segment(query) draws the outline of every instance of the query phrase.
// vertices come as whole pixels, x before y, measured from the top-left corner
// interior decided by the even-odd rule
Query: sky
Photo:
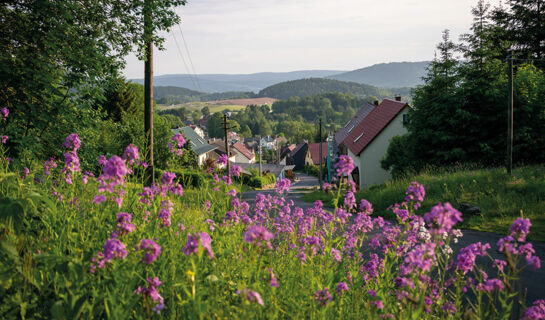
[[[378,63],[408,61],[421,61],[433,59],[435,47],[441,39],[443,29],[450,29],[452,39],[457,40],[460,34],[467,33],[472,23],[471,8],[476,5],[477,0],[189,0],[186,5],[175,9],[183,21],[170,31],[160,34],[166,39],[164,51],[154,50],[154,75],[188,73],[205,74],[214,73],[243,74],[261,72],[280,72],[300,70],[354,70]],[[127,78],[143,78],[145,64],[130,54],[127,58],[124,73]],[[496,5],[500,0],[491,0],[491,4]]]

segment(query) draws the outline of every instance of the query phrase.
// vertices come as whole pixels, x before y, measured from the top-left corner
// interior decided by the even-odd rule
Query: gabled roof
[[[226,154],[225,143],[224,141],[220,139],[213,140],[210,144],[216,147],[215,149],[216,153],[220,154]],[[229,157],[235,156],[235,154],[230,148],[229,153]]]
[[[249,150],[242,144],[239,142],[237,142],[231,145],[231,147],[232,147],[238,151],[244,156],[248,159],[250,160],[254,158],[254,154]]]
[[[354,117],[342,128],[335,134],[335,139],[336,143],[340,145],[346,138],[363,120],[376,106],[373,104],[366,102],[356,113]]]
[[[408,105],[407,103],[389,99],[384,99],[380,105],[373,109],[355,129],[345,138],[343,142],[354,155],[359,155],[390,122]]]
[[[173,132],[176,133],[181,133],[189,142],[192,150],[198,155],[206,153],[217,148],[216,146],[209,145],[206,141],[197,134],[189,125],[180,129],[174,129]]]
[[[320,152],[319,147],[320,149],[320,143],[312,143],[308,144],[308,150],[310,153],[312,160],[315,165],[319,165],[320,161]],[[322,142],[322,164],[326,164],[327,156],[328,146],[327,142]]]
[[[293,170],[295,166],[293,165],[284,165],[274,164],[262,163],[261,168],[263,173],[264,172],[269,172],[273,174],[277,177],[279,177],[283,171],[288,170]],[[231,164],[236,165],[237,165],[241,167],[241,168],[244,172],[249,173],[251,169],[258,169],[259,171],[259,164],[253,163],[252,164],[246,163],[238,163],[236,162]]]

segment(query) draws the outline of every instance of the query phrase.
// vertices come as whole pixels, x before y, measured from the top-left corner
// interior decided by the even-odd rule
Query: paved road
[[[537,255],[541,260],[543,265],[542,268],[535,271],[529,267],[525,269],[522,274],[522,287],[527,289],[527,304],[530,305],[537,299],[545,299],[545,242],[532,242]],[[476,242],[489,243],[492,249],[488,251],[494,259],[503,259],[503,255],[496,251],[496,243],[504,236],[492,233],[469,230],[462,230],[464,235],[457,244],[452,244],[455,256],[461,248]],[[303,174],[297,174],[299,181],[292,183],[290,192],[287,194],[286,198],[294,201],[295,206],[303,208],[313,207],[312,203],[301,201],[302,195],[318,188],[319,183],[317,178]],[[251,191],[243,193],[242,199],[250,204],[254,203],[255,197],[258,193],[269,194],[274,194],[275,190],[261,190],[259,191]],[[478,257],[478,264],[483,265],[487,273],[492,277],[495,275],[495,271],[492,267],[487,257]],[[332,208],[324,208],[327,210],[332,210]]]

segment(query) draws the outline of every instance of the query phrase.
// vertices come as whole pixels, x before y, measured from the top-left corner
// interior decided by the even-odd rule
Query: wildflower
[[[482,256],[486,255],[486,250],[491,247],[488,243],[482,246],[482,243],[478,242],[461,249],[458,255],[455,263],[457,269],[463,272],[464,274],[468,272],[473,270],[477,256]]]
[[[171,223],[170,218],[172,214],[173,208],[173,203],[169,200],[164,200],[166,201],[161,201],[161,207],[157,214],[157,218],[161,219],[161,222],[163,226],[170,227]]]
[[[362,199],[359,207],[361,211],[368,215],[370,215],[373,213],[373,209],[371,203],[365,199]]]
[[[75,152],[80,148],[81,144],[81,142],[77,133],[73,133],[68,136],[63,144],[63,146],[69,149],[72,149],[73,152]]]
[[[107,162],[107,158],[103,155],[100,155],[98,158],[98,163],[100,166],[104,166]]]
[[[378,309],[382,309],[384,308],[384,304],[383,304],[382,300],[377,300],[375,301],[370,301],[370,305]]]
[[[113,238],[107,240],[104,246],[104,253],[105,259],[111,260],[111,259],[115,258],[120,259],[124,259],[127,255],[128,253],[125,246],[120,240]]]
[[[336,293],[339,294],[339,295],[343,293],[343,291],[348,291],[349,289],[348,284],[345,282],[339,282],[336,287]]]
[[[211,239],[209,234],[205,232],[197,232],[192,235],[188,233],[188,240],[186,245],[183,249],[184,254],[189,255],[198,253],[199,247],[199,243],[204,249],[207,253],[210,259],[214,257],[211,246],[212,239]]]
[[[449,234],[456,223],[463,221],[462,215],[459,211],[455,209],[448,202],[443,205],[440,203],[432,208],[431,211],[425,214],[424,218],[430,227],[431,234],[437,234],[441,235],[445,233]]]
[[[517,218],[513,223],[509,229],[510,235],[511,236],[517,239],[517,241],[521,242],[525,242],[527,234],[529,233],[529,230],[531,226],[530,220],[529,219],[521,218]]]
[[[131,165],[132,165],[137,161],[135,160],[139,160],[139,154],[138,147],[135,145],[131,143],[126,148],[123,155],[123,159],[126,160],[130,160],[127,162]]]
[[[171,153],[175,154],[177,156],[181,156],[183,153],[183,146],[185,145],[186,141],[181,133],[177,133],[170,139],[176,144],[170,143],[168,145]]]
[[[236,189],[232,189],[228,191],[227,194],[228,195],[232,196],[230,197],[235,197],[237,193]]]
[[[5,107],[4,107],[0,109],[0,115],[2,119],[2,120],[6,121],[9,114],[9,109]]]
[[[230,171],[230,175],[237,176],[235,177],[240,177],[241,171],[241,167],[237,165],[232,165]]]
[[[79,158],[76,153],[77,152],[66,152],[68,153],[64,153],[65,161],[65,167],[63,170],[64,172],[68,171],[73,172],[77,172],[81,171],[80,165]]]
[[[421,207],[421,203],[424,199],[425,195],[425,190],[423,186],[417,182],[413,181],[406,192],[405,202],[410,202],[415,201],[414,205],[414,209],[416,210]]]
[[[545,300],[541,299],[542,300],[536,300],[531,307],[527,308],[524,313],[522,320],[538,320],[545,319]]]
[[[2,144],[6,144],[9,138],[7,135],[2,135],[1,137],[0,135],[0,139],[2,143]]]
[[[271,287],[277,287],[279,286],[277,280],[277,279],[274,273],[273,272],[272,268],[268,268],[267,270],[269,274],[270,284]]]
[[[241,290],[237,290],[236,294],[242,294],[242,297],[249,301],[249,302],[256,303],[261,304],[259,305],[264,306],[264,304],[263,300],[260,295],[260,294],[252,290],[246,288],[242,292]]]
[[[114,155],[104,164],[103,168],[103,172],[99,179],[101,183],[99,187],[99,191],[104,191],[106,190],[113,194],[113,188],[118,185],[124,185],[124,177],[128,172],[125,161],[118,156]]]
[[[231,177],[229,176],[223,176],[222,178],[225,184],[227,185],[231,185],[232,183]]]
[[[320,305],[324,306],[331,301],[332,301],[332,297],[330,293],[329,294],[329,290],[326,286],[323,290],[319,290],[314,293],[314,300]]]
[[[347,191],[349,192],[346,192],[344,200],[344,206],[349,210],[355,207],[356,207],[356,199],[353,192],[351,191]]]
[[[131,221],[132,217],[129,213],[121,212],[117,214],[117,228],[121,233],[122,234],[127,234],[135,230],[137,228],[132,223]]]
[[[175,195],[182,196],[183,196],[183,188],[181,184],[176,184],[170,188],[170,192]]]
[[[93,203],[98,204],[102,203],[102,202],[106,201],[106,197],[103,195],[96,195],[93,200]]]
[[[215,223],[214,221],[210,219],[206,219],[205,222],[209,225],[209,229],[210,231],[214,231],[215,229]]]
[[[453,315],[457,312],[457,310],[454,303],[449,301],[446,301],[441,308],[444,311],[448,314]]]
[[[142,239],[140,243],[141,244],[136,247],[136,250],[143,250],[145,253],[142,262],[148,264],[148,265],[155,261],[160,254],[161,252],[161,248],[156,242],[151,239]]]
[[[353,171],[354,167],[353,161],[351,157],[347,155],[341,155],[338,161],[335,165],[336,173],[337,171],[337,176],[341,176],[344,174],[348,175]]]
[[[334,259],[335,261],[340,262],[342,260],[341,251],[334,248],[331,248],[331,255]]]
[[[270,240],[274,237],[272,233],[269,232],[266,228],[262,226],[253,225],[247,228],[249,229],[244,233],[244,242],[252,244],[256,246],[261,246],[263,245],[269,248],[271,248]]]
[[[165,171],[161,179],[161,183],[165,185],[171,185],[173,181],[176,177],[176,174],[166,171]]]
[[[487,279],[483,282],[478,284],[477,286],[477,290],[481,291],[485,291],[489,293],[493,291],[494,290],[498,290],[500,291],[504,289],[504,286],[501,280],[495,278],[493,279]]]
[[[541,261],[539,257],[535,256],[529,256],[531,257],[526,257],[526,260],[527,264],[533,268],[533,270],[536,270],[540,268],[541,266]]]
[[[495,259],[493,263],[493,267],[497,268],[499,271],[503,272],[504,268],[507,264],[507,262],[503,260],[501,260]]]
[[[228,160],[229,161],[227,156],[226,154],[222,154],[217,161],[217,164],[220,165],[227,165]]]
[[[373,289],[369,289],[371,290],[368,290],[367,294],[372,296],[375,297],[376,297],[376,293]]]
[[[409,267],[409,271],[415,271],[415,268],[419,269],[423,271],[431,271],[431,266],[435,264],[435,249],[436,245],[432,242],[428,242],[414,247],[411,251],[409,251],[405,257],[404,261]]]
[[[277,193],[281,195],[282,194],[285,192],[289,191],[290,185],[291,187],[291,182],[290,180],[285,178],[286,179],[281,179],[277,181],[276,185],[276,189]]]
[[[21,179],[25,179],[29,174],[29,169],[26,167],[24,167],[23,170],[20,171]]]
[[[157,290],[157,289],[162,283],[157,276],[153,279],[151,278],[147,278],[148,286],[146,287],[139,286],[134,292],[140,295],[148,296],[152,299],[155,304],[153,311],[159,314],[162,309],[164,309],[164,300]]]

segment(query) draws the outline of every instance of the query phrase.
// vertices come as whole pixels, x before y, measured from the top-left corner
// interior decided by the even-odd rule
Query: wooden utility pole
[[[227,155],[227,175],[230,176],[230,167],[231,167],[229,159],[229,150],[228,133],[228,129],[227,114],[224,114],[223,125],[224,129],[225,141],[225,147]]]
[[[511,53],[508,57],[508,117],[507,140],[507,159],[506,164],[507,168],[507,172],[510,176],[512,174],[513,162],[513,141],[514,137],[513,114],[513,58]]]
[[[323,167],[322,160],[323,162],[322,155],[322,120],[320,117],[319,122],[319,178],[320,190],[323,190],[323,178],[322,165]]]
[[[263,176],[262,175],[262,148],[261,141],[262,143],[262,138],[260,135],[259,140],[258,148],[259,152],[259,177]]]
[[[145,77],[144,81],[145,97],[144,105],[145,109],[144,111],[145,115],[145,134],[148,140],[148,167],[145,173],[145,182],[148,186],[154,183],[154,158],[153,135],[153,44],[152,40],[153,26],[151,0],[145,0],[144,5],[144,26],[145,48]]]

